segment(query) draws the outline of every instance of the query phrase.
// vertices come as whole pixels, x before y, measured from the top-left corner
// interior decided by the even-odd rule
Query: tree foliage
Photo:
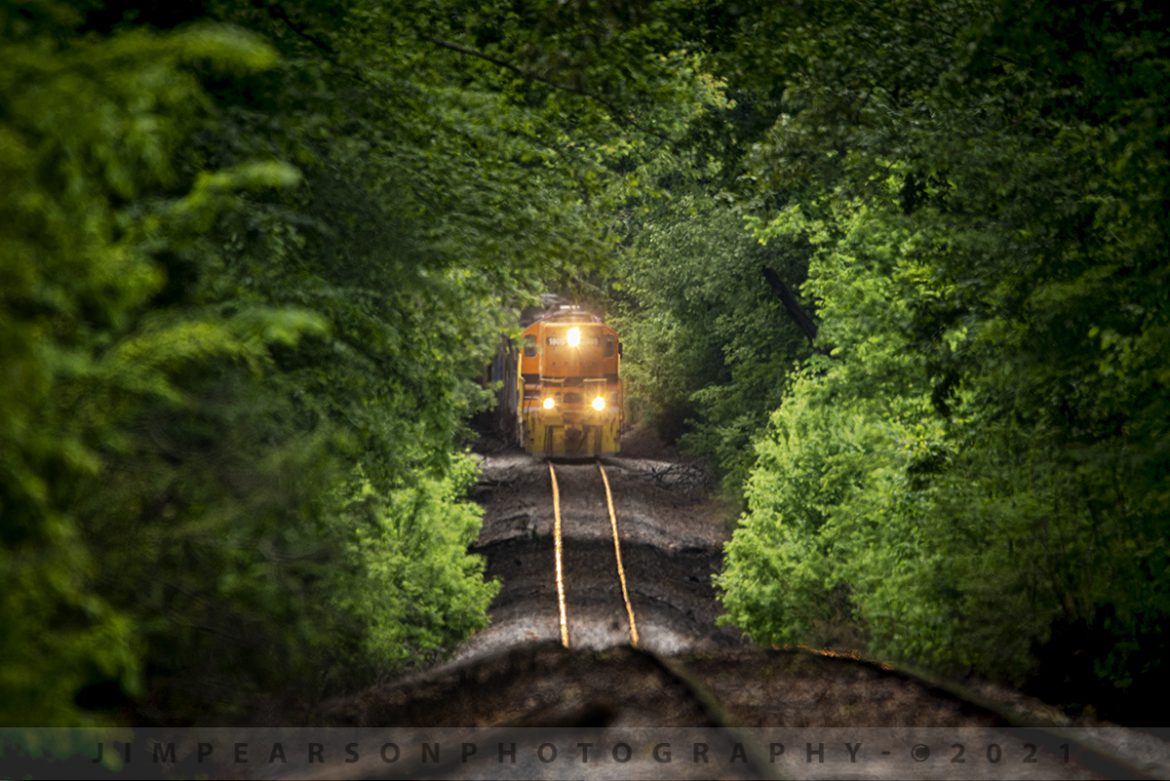
[[[778,270],[791,279],[803,274],[808,254],[795,245],[762,246],[746,231],[744,211],[732,199],[677,193],[666,203],[656,208],[636,230],[614,297],[621,316],[617,319],[630,357],[624,364],[626,387],[644,424],[656,427],[665,440],[676,440],[691,452],[707,456],[718,466],[731,493],[738,492],[752,461],[751,442],[780,401],[783,385],[776,380],[787,374],[796,358],[807,351],[805,340],[765,281],[764,269]]]
[[[1165,682],[1165,628],[1170,617],[1166,540],[1167,490],[1165,245],[1167,241],[1166,79],[1169,61],[1164,17],[1144,4],[961,3],[907,2],[866,9],[819,4],[774,14],[787,107],[756,152],[753,170],[779,184],[780,208],[754,223],[762,240],[813,243],[807,290],[815,298],[830,359],[817,358],[792,382],[758,449],[759,460],[747,487],[750,509],[730,546],[722,586],[729,617],[761,640],[830,642],[849,637],[876,652],[953,672],[971,671],[1033,686],[1067,703],[1137,704],[1148,687]]]
[[[6,382],[0,394],[0,626],[0,722],[71,724],[125,703],[137,720],[236,719],[264,692],[295,686],[307,699],[436,658],[483,624],[494,586],[466,550],[478,530],[479,509],[460,498],[475,473],[464,456],[465,420],[489,398],[476,379],[518,306],[552,280],[597,269],[614,246],[606,208],[637,188],[637,174],[715,93],[681,52],[621,71],[602,58],[615,45],[637,63],[669,29],[634,17],[598,27],[583,17],[562,18],[555,3],[514,20],[504,7],[368,2],[176,3],[41,0],[0,7],[0,362]]]
[[[728,617],[760,641],[846,643],[948,672],[977,672],[1083,702],[1124,703],[1164,682],[1170,579],[1167,551],[1170,318],[1166,303],[1168,46],[1164,13],[1149,4],[910,0],[886,3],[502,2],[29,0],[0,6],[0,506],[0,721],[68,724],[128,701],[136,718],[177,721],[238,715],[253,694],[300,682],[322,692],[438,657],[483,623],[493,588],[467,550],[479,512],[460,497],[469,480],[465,422],[490,396],[475,380],[518,307],[544,289],[587,291],[607,299],[625,334],[631,400],[694,451],[711,457],[748,503],[719,581]]]

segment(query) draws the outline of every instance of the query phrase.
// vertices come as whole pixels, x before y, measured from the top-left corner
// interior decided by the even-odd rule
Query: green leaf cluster
[[[758,461],[747,486],[749,509],[727,551],[727,569],[719,581],[730,619],[762,641],[862,644],[874,653],[954,673],[972,672],[1020,684],[1070,705],[1093,703],[1133,717],[1170,675],[1165,665],[1170,586],[1167,399],[1166,202],[1170,177],[1165,150],[1170,49],[1163,12],[1147,4],[962,3],[915,1],[865,7],[814,2],[756,17],[781,43],[762,54],[784,79],[783,112],[754,151],[751,168],[777,206],[754,223],[761,239],[813,245],[805,292],[816,300],[824,350],[791,383],[758,448]]]
[[[257,306],[231,312],[207,307],[152,308],[168,281],[154,254],[165,250],[155,234],[166,223],[176,245],[191,235],[185,219],[196,206],[210,216],[227,205],[196,186],[183,198],[173,156],[184,130],[206,110],[206,98],[191,68],[212,59],[229,71],[261,68],[273,60],[271,48],[241,31],[198,27],[166,34],[139,30],[103,40],[71,37],[80,16],[64,6],[46,3],[0,10],[0,97],[5,109],[0,125],[0,313],[0,352],[5,382],[0,398],[0,602],[3,723],[46,724],[76,721],[89,693],[108,686],[133,697],[144,695],[141,660],[146,636],[133,608],[119,601],[117,589],[147,590],[160,540],[172,522],[165,511],[166,497],[149,490],[122,495],[124,482],[114,469],[152,440],[146,410],[191,408],[198,402],[180,376],[220,365],[256,370],[270,360],[270,348],[324,330],[319,317],[280,308]],[[131,585],[117,561],[99,555],[110,534],[134,536],[143,503],[156,503],[147,536],[153,539],[139,560],[148,578]],[[215,189],[228,194],[252,184],[238,171],[216,174]]]
[[[0,723],[67,724],[105,717],[164,722],[243,718],[264,693],[293,691],[306,702],[439,658],[483,623],[494,588],[467,547],[478,532],[479,510],[461,499],[475,472],[464,456],[468,418],[491,397],[478,380],[502,332],[548,280],[579,281],[609,262],[617,239],[613,211],[640,194],[642,172],[662,163],[662,144],[718,99],[718,89],[654,19],[616,16],[601,27],[552,3],[534,6],[514,19],[506,6],[372,2],[160,3],[41,0],[0,7],[0,406]],[[631,57],[628,69],[606,55],[617,48]]]
[[[800,247],[778,243],[765,247],[746,231],[744,211],[730,196],[719,198],[697,193],[675,194],[640,223],[619,271],[618,291],[613,294],[628,355],[622,367],[633,413],[640,425],[654,427],[665,441],[676,441],[690,452],[709,458],[720,470],[730,494],[737,493],[753,461],[752,440],[766,424],[770,412],[780,403],[784,377],[796,359],[808,353],[806,341],[766,283],[763,271],[766,267],[791,278],[803,274],[808,252]]]

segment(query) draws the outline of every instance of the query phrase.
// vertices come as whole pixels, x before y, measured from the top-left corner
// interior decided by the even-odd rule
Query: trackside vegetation
[[[494,63],[498,41],[519,42],[532,26],[482,18],[474,5],[366,2],[120,2],[39,0],[0,4],[0,664],[0,724],[72,724],[109,718],[171,723],[243,718],[263,692],[283,692],[307,702],[435,660],[484,623],[495,588],[467,548],[479,531],[480,509],[462,498],[477,473],[465,454],[466,421],[491,395],[476,380],[518,308],[559,276],[596,270],[616,241],[599,216],[653,156],[640,123],[651,124],[658,144],[680,133],[715,95],[682,53],[625,69],[624,78],[659,87],[637,95],[610,71],[593,75],[601,43],[574,49],[576,60],[542,65],[532,50],[509,71]],[[650,47],[633,31],[608,39],[638,61]]]
[[[953,675],[969,673],[1031,687],[1056,703],[1105,707],[1117,719],[1159,718],[1155,694],[1170,681],[1170,481],[1170,284],[1168,258],[1170,43],[1164,13],[1144,4],[897,2],[876,4],[810,3],[761,15],[752,30],[784,82],[780,113],[753,151],[749,168],[773,201],[748,219],[759,241],[809,248],[805,295],[820,320],[816,354],[786,376],[784,396],[757,440],[755,464],[745,487],[747,507],[719,580],[728,617],[760,641],[849,645]]]
[[[1169,211],[1170,45],[1164,12],[1147,3],[953,2],[913,1],[873,3],[711,4],[690,32],[725,85],[729,106],[716,133],[695,130],[709,166],[692,184],[676,178],[670,203],[648,206],[613,294],[626,319],[630,385],[645,416],[686,448],[713,461],[746,505],[717,581],[728,620],[760,642],[845,646],[951,676],[973,675],[1022,686],[1073,709],[1088,707],[1134,723],[1162,719],[1156,694],[1170,681],[1170,391]]]

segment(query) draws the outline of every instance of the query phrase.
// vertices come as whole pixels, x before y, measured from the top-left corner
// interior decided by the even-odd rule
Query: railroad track
[[[558,606],[560,637],[562,645],[566,648],[571,647],[567,606],[563,556],[564,545],[563,541],[559,486],[555,466],[550,461],[548,465],[552,491],[554,519],[555,576]],[[597,460],[596,465],[604,487],[616,563],[616,569],[626,614],[630,641],[630,645],[636,648],[640,644],[634,608],[630,599],[626,574],[622,561],[620,535],[611,487],[603,465]]]

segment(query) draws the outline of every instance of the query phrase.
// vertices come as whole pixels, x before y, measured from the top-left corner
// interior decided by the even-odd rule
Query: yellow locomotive
[[[491,373],[503,382],[499,411],[506,427],[525,450],[538,456],[581,458],[619,453],[623,403],[620,376],[621,345],[617,332],[598,317],[577,306],[557,305],[529,314],[520,322],[523,327],[520,344],[503,349]]]

